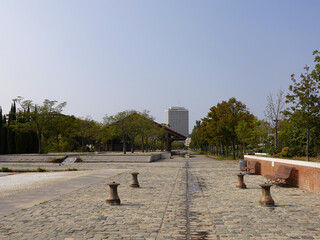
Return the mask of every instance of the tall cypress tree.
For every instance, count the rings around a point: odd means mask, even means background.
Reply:
[[[1,136],[1,152],[2,154],[6,154],[8,153],[7,144],[7,128],[6,119],[5,115],[3,115]]]
[[[10,154],[12,154],[16,153],[15,133],[15,132],[12,127],[12,126],[16,120],[16,106],[14,101],[14,104],[11,105],[11,109],[9,113],[8,125],[7,132],[7,142],[8,146],[7,146],[9,155]]]
[[[16,131],[15,138],[16,149],[16,154],[20,154],[27,153],[28,151],[28,142],[27,135],[28,137],[28,132],[22,131]],[[23,115],[17,115],[17,120],[16,120],[19,124],[23,124],[25,123],[25,119]]]
[[[3,123],[2,116],[2,109],[0,105],[0,154],[2,154],[1,148],[2,144],[1,145],[1,140],[2,136],[1,138],[2,134]]]

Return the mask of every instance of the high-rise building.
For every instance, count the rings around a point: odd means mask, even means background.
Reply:
[[[189,133],[189,111],[183,107],[169,107],[169,109],[165,110],[165,122],[168,126],[169,124],[169,128],[187,137],[188,137]]]

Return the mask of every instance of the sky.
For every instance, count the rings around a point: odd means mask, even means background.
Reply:
[[[290,75],[293,73],[299,75],[307,63],[312,69],[314,65],[312,52],[316,49],[320,50],[320,1],[316,0],[261,0],[204,0],[200,1],[180,0],[99,0],[0,0],[0,104],[4,113],[8,112],[13,99],[20,96],[40,105],[45,99],[67,102],[63,113],[80,117],[90,116],[97,121],[101,121],[105,115],[113,115],[121,111],[133,109],[140,111],[148,110],[158,123],[164,123],[164,111],[172,106],[180,106],[189,109],[190,133],[196,121],[206,116],[210,108],[233,97],[246,104],[251,113],[263,120],[268,93],[275,95],[282,88],[286,93],[291,82]]]

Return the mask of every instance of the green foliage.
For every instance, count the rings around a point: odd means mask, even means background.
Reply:
[[[75,168],[68,168],[67,171],[77,171],[77,169]]]
[[[249,113],[246,105],[234,98],[231,98],[227,101],[223,101],[212,107],[206,118],[202,119],[202,123],[197,125],[192,134],[191,146],[195,148],[199,148],[203,151],[208,151],[209,146],[213,146],[215,150],[219,148],[220,154],[222,149],[228,150],[228,146],[232,147],[233,158],[236,158],[235,145],[240,141],[245,144],[254,139],[253,134],[254,123],[255,119],[253,115]]]
[[[1,172],[12,172],[12,170],[6,167],[2,167],[1,170]]]
[[[3,122],[2,113],[2,109],[0,105],[0,155],[2,152],[2,134]]]
[[[286,147],[282,148],[282,149],[279,155],[281,157],[291,157],[292,155],[289,147]]]
[[[44,100],[42,105],[33,104],[31,100],[25,100],[20,96],[13,100],[21,105],[18,113],[18,117],[29,120],[25,122],[16,122],[15,128],[24,131],[33,131],[37,134],[38,146],[38,153],[42,153],[43,149],[42,148],[43,140],[42,138],[45,131],[51,121],[62,112],[62,109],[66,106],[65,102],[58,104],[57,100],[51,101],[47,99]]]
[[[281,148],[279,147],[275,147],[272,143],[270,146],[265,148],[265,152],[269,154],[270,155],[274,156],[279,154],[281,152]]]
[[[177,150],[184,149],[185,147],[184,143],[179,142],[175,141],[172,143],[172,149]]]
[[[222,155],[218,155],[220,156],[212,156],[213,159],[221,161],[226,160],[231,160],[235,161],[239,159],[243,159],[243,156],[237,156],[236,159],[231,158],[233,157]]]
[[[61,152],[70,152],[81,148],[81,144],[74,138],[70,137],[65,136],[67,137],[61,137],[60,142],[60,148]]]
[[[2,154],[6,154],[8,153],[7,140],[7,130],[8,128],[6,124],[4,123],[6,123],[5,116],[3,118],[3,124],[4,122],[1,132],[1,152]]]
[[[42,168],[39,167],[35,170],[38,172],[46,172],[46,170]]]
[[[289,108],[286,109],[285,114],[291,121],[294,128],[288,132],[300,132],[300,129],[305,130],[293,139],[298,141],[300,137],[305,137],[305,141],[306,151],[307,160],[309,160],[309,155],[313,155],[312,149],[313,136],[314,132],[319,132],[320,110],[320,87],[319,68],[320,70],[319,61],[319,56],[317,55],[315,58],[315,62],[319,62],[318,63],[315,68],[310,75],[309,71],[309,67],[305,65],[305,73],[300,75],[300,81],[297,81],[294,74],[291,75],[291,79],[293,84],[288,87],[291,93],[286,96],[287,99],[286,102],[291,104]],[[313,54],[319,54],[316,50]],[[298,144],[294,144],[294,148],[296,148]],[[316,138],[320,138],[317,135]]]
[[[75,122],[75,126],[76,132],[75,130],[75,135],[81,138],[81,150],[84,151],[85,151],[85,145],[89,143],[94,145],[93,143],[98,136],[98,135],[100,128],[99,124],[91,119],[92,118],[88,117],[84,119],[76,119]]]
[[[104,116],[104,124],[105,134],[109,134],[109,140],[117,137],[122,140],[123,148],[123,153],[126,154],[127,143],[131,143],[131,152],[135,152],[136,143],[138,136],[142,151],[144,151],[146,146],[150,150],[155,150],[157,147],[157,142],[162,141],[165,133],[164,129],[165,127],[158,126],[149,115],[147,111],[140,112],[133,110],[129,110],[120,112],[113,116]],[[104,136],[104,139],[108,139],[108,138]],[[162,145],[160,142],[160,147]]]

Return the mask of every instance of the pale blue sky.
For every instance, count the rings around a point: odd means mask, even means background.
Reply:
[[[305,64],[314,66],[312,52],[316,49],[320,49],[320,1],[284,0],[265,1],[251,0],[192,1],[152,0],[138,1],[130,0],[126,1],[34,0],[0,0],[0,76],[1,82],[0,103],[5,113],[9,110],[12,99],[19,95],[38,103],[46,99],[68,102],[64,113],[82,117],[89,116],[100,122],[105,114],[111,115],[127,109],[148,110],[158,123],[164,122],[164,110],[171,106],[184,106],[190,110],[190,132],[195,121],[205,117],[210,107],[233,96],[245,103],[252,113],[263,119],[267,93],[277,94],[278,89],[287,90],[290,83],[290,74],[302,72]]]

